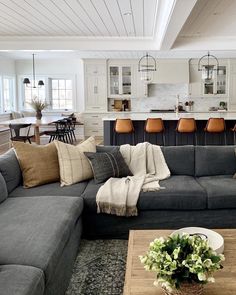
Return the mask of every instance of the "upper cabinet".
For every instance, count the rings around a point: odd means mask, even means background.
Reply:
[[[209,66],[209,70],[212,71],[212,79],[208,80],[206,80],[202,79],[202,88],[203,96],[208,96],[208,95],[212,96],[213,95],[222,96],[226,96],[227,94],[227,67],[225,66],[219,66],[218,70],[213,66]]]
[[[187,59],[181,60],[183,59],[175,60],[177,59],[170,60],[166,60],[162,59],[164,60],[158,60],[157,63],[157,70],[158,71],[154,72],[154,77],[152,83],[163,83],[167,84],[184,83],[189,83],[189,66],[188,61]]]
[[[130,95],[134,95],[134,72],[133,65],[128,63],[128,62],[123,64],[116,62],[110,62],[108,65],[108,97],[111,98],[120,98],[118,97],[128,98],[132,96]]]
[[[219,97],[228,97],[229,81],[229,75],[228,71],[229,67],[227,61],[222,61],[218,62],[220,63],[218,70],[213,66],[209,66],[209,70],[212,71],[212,79],[208,80],[204,80],[202,76],[202,72],[198,71],[198,67],[197,60],[193,60],[190,64],[189,66],[190,70],[190,80],[189,95],[193,96],[212,97],[212,96]]]
[[[106,71],[107,67],[106,62],[105,60],[88,60],[90,61],[85,60],[84,62],[85,78],[85,110],[88,111],[98,111],[98,112],[107,110],[107,82],[106,84],[107,78]]]

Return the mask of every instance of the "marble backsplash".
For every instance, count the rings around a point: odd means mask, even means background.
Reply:
[[[208,111],[210,107],[218,107],[220,102],[223,101],[227,102],[227,99],[218,98],[214,97],[201,97],[189,98],[188,93],[188,84],[149,84],[148,87],[148,97],[140,98],[131,98],[131,108],[133,112],[148,112],[152,109],[163,109],[161,110],[170,109],[174,109],[177,101],[177,95],[179,95],[179,101],[183,103],[183,106],[186,101],[190,100],[194,101],[193,111]]]

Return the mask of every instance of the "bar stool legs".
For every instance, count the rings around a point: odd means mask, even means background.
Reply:
[[[128,134],[132,135],[132,140],[131,140],[133,145],[135,145],[135,135],[133,123],[131,119],[117,119],[115,123],[114,130],[114,137],[115,145],[117,145],[117,135],[119,134],[123,134],[128,135]]]
[[[144,130],[144,141],[146,141],[146,134],[156,134],[156,141],[157,143],[157,138],[158,134],[162,133],[162,144],[165,145],[165,130],[163,120],[160,118],[148,118],[145,123]]]
[[[176,134],[175,141],[177,146],[178,144],[178,134],[181,133],[185,133],[189,134],[190,133],[194,134],[194,142],[196,146],[197,144],[197,131],[196,122],[194,118],[180,118],[177,124],[176,130]]]
[[[233,144],[236,145],[236,123],[233,128],[230,128],[230,129],[233,133]]]
[[[223,134],[224,138],[224,144],[227,145],[227,142],[226,127],[224,118],[209,118],[207,122],[206,126],[204,129],[205,133],[204,144],[207,145],[207,133],[211,133],[214,134],[218,133],[219,134]]]

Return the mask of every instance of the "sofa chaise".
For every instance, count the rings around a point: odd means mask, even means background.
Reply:
[[[126,238],[130,229],[161,228],[178,228],[188,226],[202,226],[212,228],[236,228],[236,179],[232,178],[236,170],[235,146],[178,146],[176,147],[162,147],[165,158],[171,172],[171,177],[160,182],[163,189],[159,191],[141,193],[138,203],[139,216],[135,217],[118,217],[113,215],[101,214],[96,214],[96,194],[101,184],[95,184],[94,179],[66,187],[60,187],[60,183],[52,183],[28,189],[23,188],[21,171],[13,149],[0,157],[0,251],[0,294],[33,295],[57,295],[64,294],[70,278],[74,261],[78,251],[83,224],[83,236],[87,238]],[[114,147],[97,146],[97,152],[111,151]]]

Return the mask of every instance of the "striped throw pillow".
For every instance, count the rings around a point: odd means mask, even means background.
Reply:
[[[132,174],[124,160],[124,159],[122,155],[119,150],[120,149],[115,149],[114,151],[110,152],[100,153],[102,152],[96,153],[85,152],[85,154],[88,158],[92,167],[94,176],[95,183],[101,183],[105,181],[111,177],[118,178],[126,177],[128,176],[132,176]]]
[[[94,137],[91,137],[76,146],[75,146],[58,141],[54,141],[58,152],[58,156],[60,171],[60,176],[61,186],[65,186],[70,185],[93,178],[93,172],[90,164],[87,158],[84,154],[84,152],[96,152],[96,143]]]

